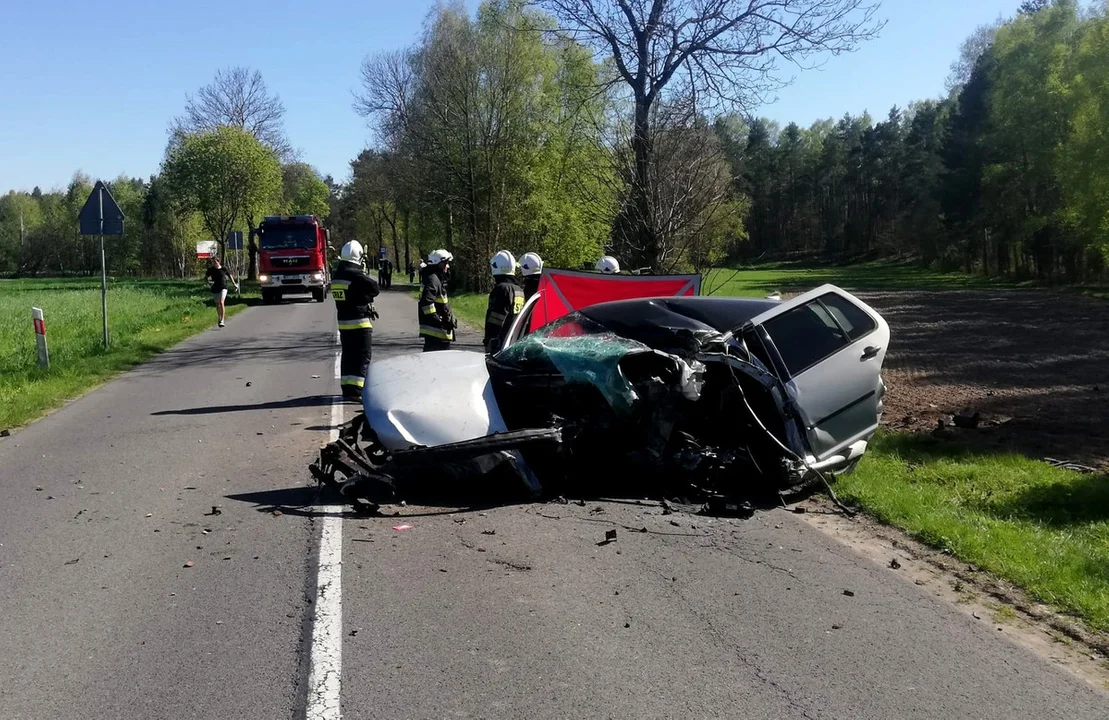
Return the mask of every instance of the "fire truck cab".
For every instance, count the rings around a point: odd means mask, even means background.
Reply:
[[[310,294],[316,302],[323,302],[329,291],[331,278],[328,260],[329,231],[323,228],[319,218],[313,215],[265,217],[257,230],[259,241],[259,279],[263,303],[269,304],[281,301],[284,295]]]

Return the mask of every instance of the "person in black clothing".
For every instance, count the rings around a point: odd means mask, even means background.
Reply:
[[[340,384],[344,399],[360,402],[365,381],[372,355],[372,320],[378,317],[372,301],[380,292],[379,285],[365,271],[362,266],[363,248],[357,241],[349,241],[341,250],[341,259],[332,276],[332,294],[335,302],[341,343]]]
[[[225,302],[228,286],[228,280],[239,292],[239,284],[230,271],[222,267],[218,258],[213,258],[209,260],[205,278],[209,283],[217,311],[218,321],[218,327],[225,328]]]
[[[439,249],[429,254],[427,265],[421,269],[422,290],[418,306],[419,336],[424,339],[424,352],[450,349],[452,343],[455,338],[454,330],[459,326],[450,306],[445,287],[445,279],[453,256],[446,249]]]
[[[528,300],[537,292],[543,268],[543,262],[541,258],[537,253],[529,252],[522,257],[519,263],[523,277],[523,287],[525,295],[525,301]]]
[[[525,300],[524,291],[515,281],[516,260],[510,252],[503,250],[495,254],[490,262],[494,285],[489,295],[483,344],[486,353],[492,354],[498,352],[503,342],[504,334],[514,318],[522,311]]]

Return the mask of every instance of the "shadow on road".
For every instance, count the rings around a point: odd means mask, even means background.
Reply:
[[[290,488],[226,495],[226,499],[253,505],[258,512],[267,513],[279,511],[283,514],[300,517],[360,517],[335,490],[310,486],[301,486]],[[490,501],[482,502],[466,502],[459,498],[458,504],[431,504],[427,506],[435,509],[423,512],[404,512],[403,517],[410,518],[477,513],[508,505],[524,503]],[[379,516],[401,516],[400,512],[390,508],[382,512]],[[326,511],[321,508],[336,505],[345,506],[341,512]]]
[[[281,409],[331,406],[335,401],[335,397],[328,395],[317,395],[313,396],[252,404],[245,404],[214,406],[158,411],[150,414],[155,416],[176,415],[200,415],[257,410]],[[332,429],[321,427],[309,428],[309,430]]]
[[[258,512],[272,512],[278,509],[284,514],[306,517],[342,517],[351,516],[355,513],[347,508],[340,512],[324,511],[322,507],[342,504],[342,499],[335,492],[312,486],[302,486],[289,488],[225,495],[226,499],[254,505]]]
[[[143,374],[167,374],[181,369],[203,365],[215,368],[245,363],[256,363],[270,365],[281,363],[299,363],[323,360],[332,356],[335,350],[335,338],[334,331],[314,332],[281,332],[261,336],[241,338],[230,335],[222,336],[218,342],[189,345],[176,348],[152,359],[141,368]]]

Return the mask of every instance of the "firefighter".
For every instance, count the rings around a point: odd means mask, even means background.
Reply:
[[[366,273],[363,265],[364,252],[360,243],[353,240],[343,246],[340,255],[340,260],[332,277],[332,294],[335,302],[341,343],[340,380],[343,398],[354,401],[361,401],[362,392],[372,353],[372,320],[378,317],[373,303],[374,299],[380,292],[380,286]]]
[[[598,260],[595,266],[595,270],[604,274],[620,274],[620,266],[618,261],[612,256],[607,255]]]
[[[537,253],[530,252],[521,257],[520,266],[523,277],[523,287],[525,294],[525,301],[531,298],[537,291],[543,267],[543,262],[541,258]]]
[[[503,339],[503,334],[516,316],[522,309],[525,301],[524,290],[516,283],[515,273],[517,264],[514,256],[507,249],[495,253],[490,262],[491,270],[494,280],[494,285],[489,295],[487,312],[485,319],[485,330],[483,345],[486,353],[495,353],[500,349]]]
[[[459,326],[450,306],[445,287],[445,279],[454,256],[444,248],[429,253],[426,267],[421,270],[422,291],[418,305],[419,321],[419,334],[424,340],[424,352],[443,350],[449,349],[455,337],[454,330]]]

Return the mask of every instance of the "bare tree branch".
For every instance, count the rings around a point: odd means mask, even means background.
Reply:
[[[852,51],[858,44],[876,36],[884,24],[875,20],[879,0],[530,0],[553,15],[568,36],[590,45],[596,53],[611,56],[634,101],[633,128],[629,141],[634,157],[625,219],[635,227],[621,232],[632,263],[655,266],[667,258],[666,235],[672,233],[676,207],[661,207],[653,195],[655,155],[653,119],[657,105],[680,98],[694,101],[694,110],[716,107],[746,108],[785,83],[776,75],[778,60],[802,67],[813,57]],[[673,202],[685,202],[684,196],[672,195]]]
[[[283,162],[295,161],[297,155],[287,139],[283,123],[285,109],[278,95],[270,95],[260,72],[242,66],[218,71],[212,83],[201,88],[195,96],[187,95],[184,115],[173,120],[170,129],[172,147],[185,134],[214,129],[220,126],[233,126],[246,130],[260,142],[274,151]]]

